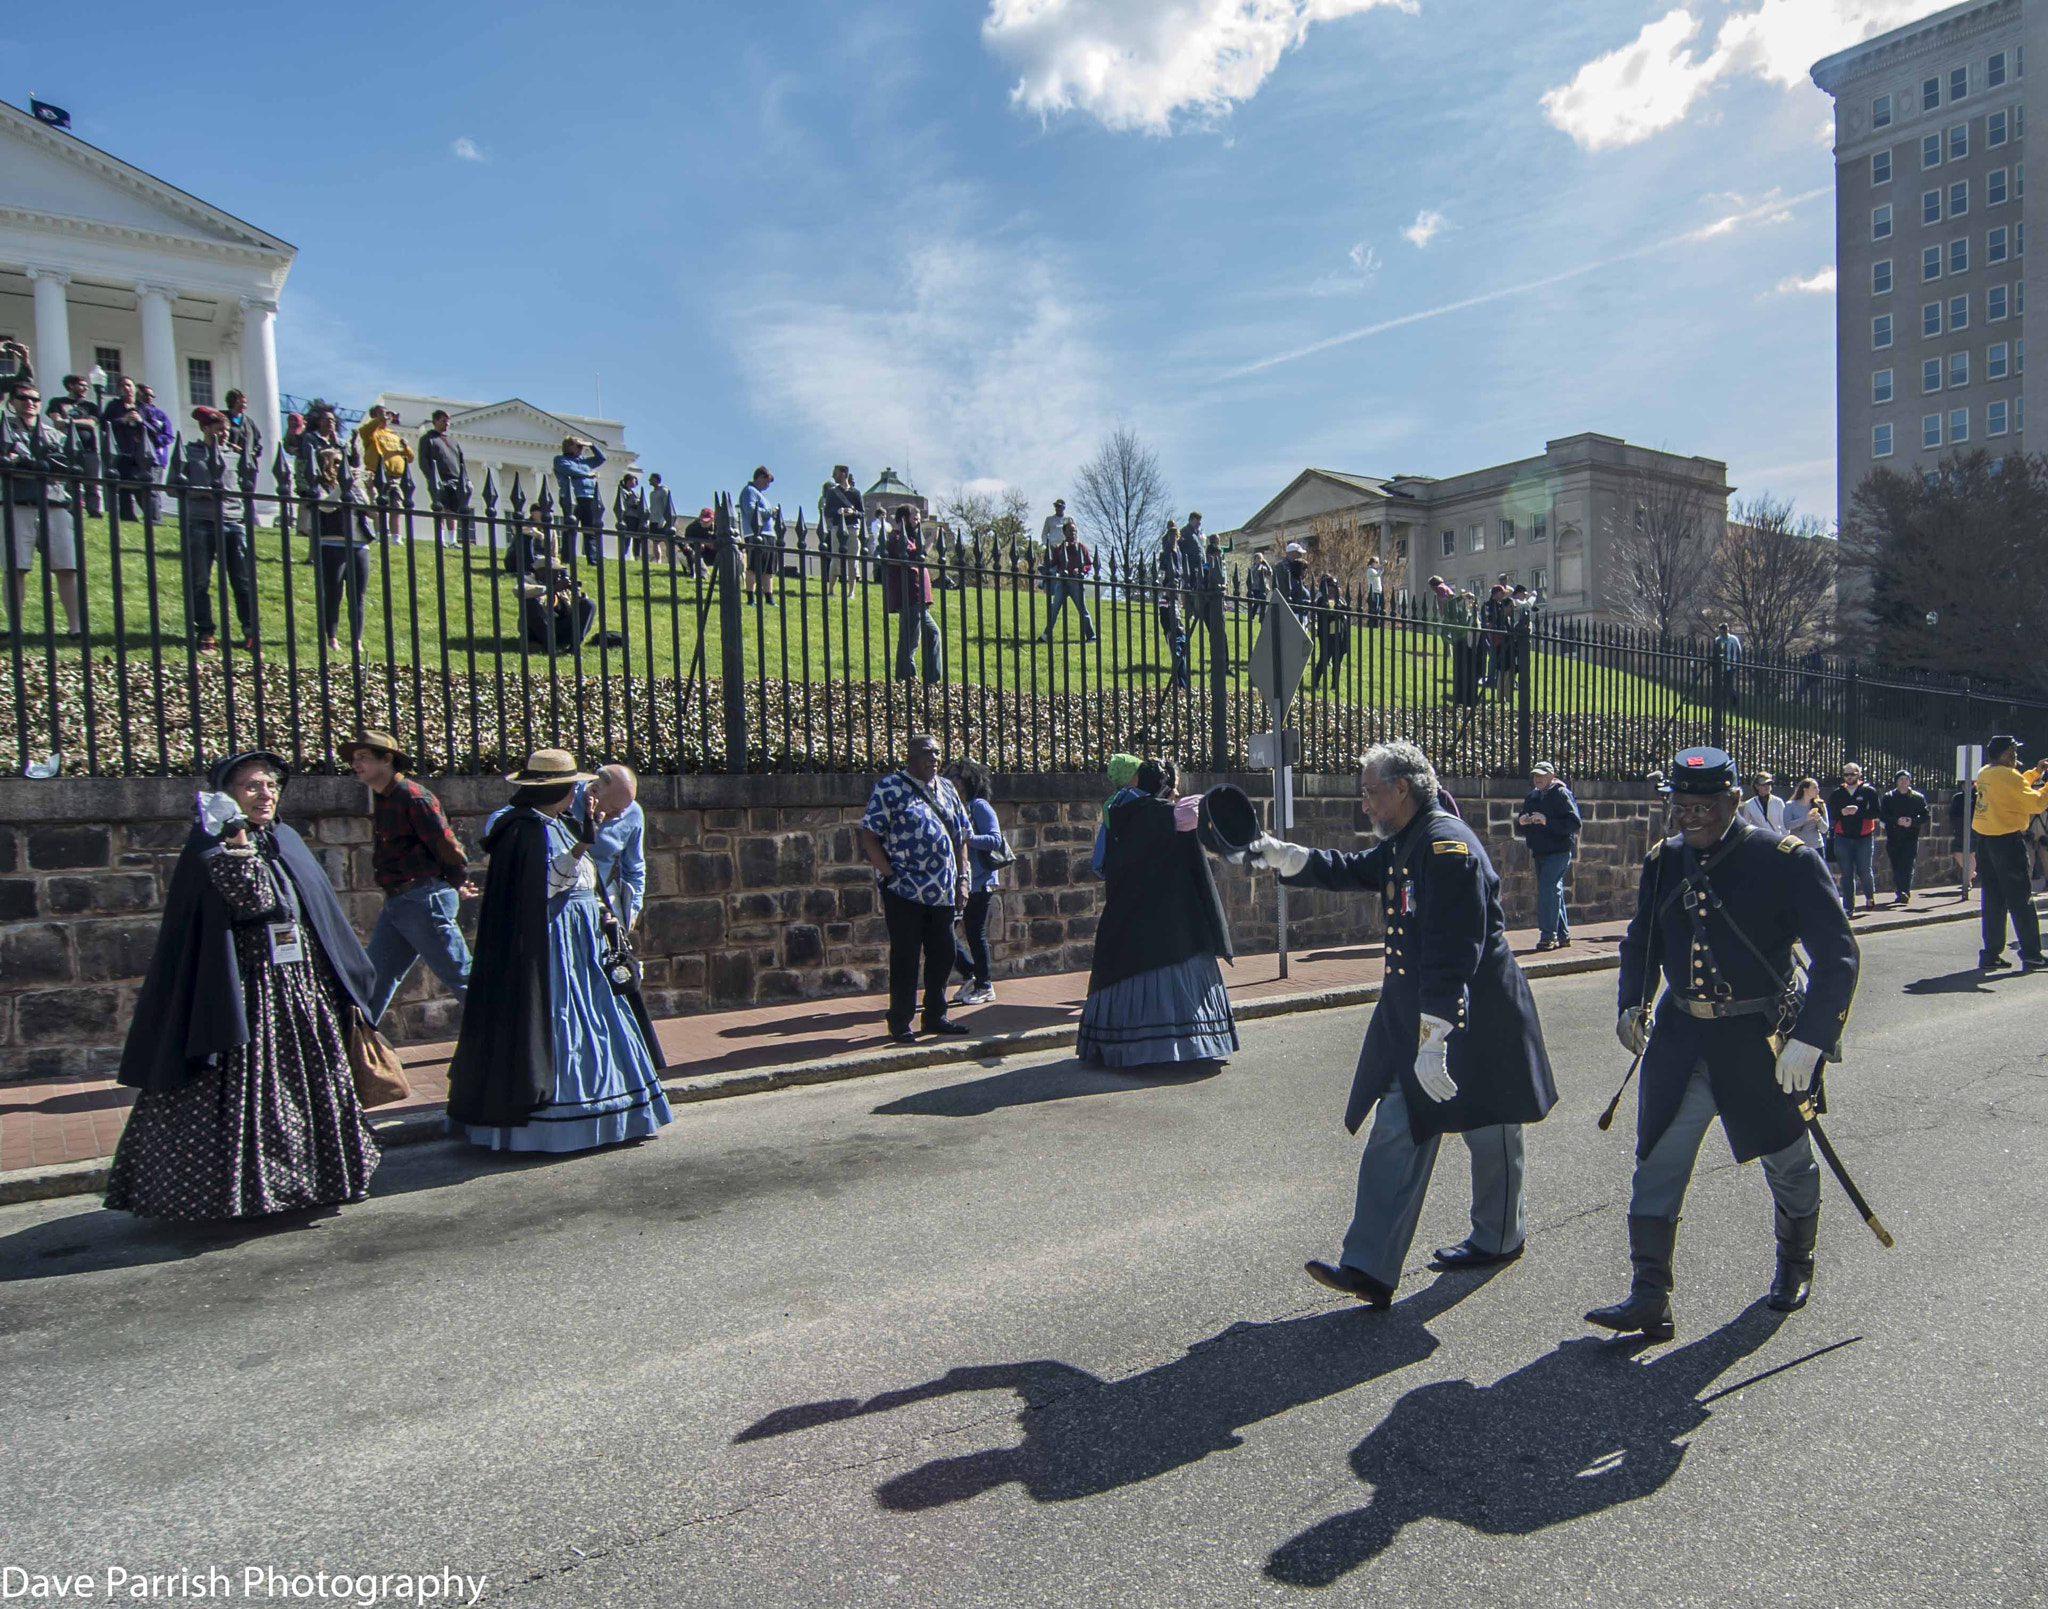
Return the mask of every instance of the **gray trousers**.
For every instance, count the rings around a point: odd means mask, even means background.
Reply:
[[[1397,1080],[1380,1099],[1360,1165],[1354,1218],[1343,1240],[1341,1261],[1391,1286],[1397,1284],[1411,1244],[1442,1137],[1432,1136],[1418,1145],[1412,1137],[1403,1089]],[[1472,1173],[1471,1243],[1481,1251],[1499,1254],[1517,1249],[1525,1237],[1523,1189],[1525,1155],[1522,1124],[1507,1124],[1467,1131],[1462,1136],[1470,1154]]]
[[[1678,1220],[1705,1131],[1718,1112],[1704,1060],[1694,1068],[1673,1119],[1647,1155],[1637,1160],[1629,1215]],[[1762,1156],[1761,1163],[1777,1206],[1791,1218],[1805,1218],[1818,1214],[1821,1180],[1809,1137],[1805,1132],[1782,1150]]]

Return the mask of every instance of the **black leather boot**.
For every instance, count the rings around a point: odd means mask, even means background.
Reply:
[[[1777,1261],[1775,1277],[1767,1297],[1767,1305],[1777,1312],[1799,1311],[1808,1302],[1815,1266],[1814,1255],[1817,1233],[1818,1215],[1793,1219],[1780,1208],[1776,1213]]]
[[[1674,1289],[1672,1267],[1676,1222],[1662,1218],[1630,1216],[1628,1221],[1631,1255],[1634,1272],[1631,1293],[1624,1302],[1585,1313],[1586,1321],[1622,1333],[1639,1332],[1651,1340],[1669,1340],[1675,1332],[1669,1293]]]

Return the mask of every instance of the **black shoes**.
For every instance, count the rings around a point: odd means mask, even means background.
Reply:
[[[1624,1302],[1586,1312],[1586,1321],[1622,1334],[1639,1333],[1649,1340],[1669,1340],[1675,1331],[1669,1295],[1674,1286],[1671,1268],[1677,1222],[1668,1219],[1630,1216],[1628,1222],[1634,1277],[1630,1295]]]
[[[973,1035],[974,1029],[949,1019],[943,1019],[923,1024],[922,1032],[943,1037],[959,1037]]]
[[[1809,1298],[1815,1265],[1814,1254],[1817,1232],[1818,1214],[1794,1220],[1779,1209],[1776,1214],[1777,1258],[1776,1274],[1766,1298],[1769,1309],[1785,1313],[1796,1312],[1805,1306]]]
[[[1992,957],[1980,957],[1979,970],[1986,973],[2010,969],[2014,963],[2002,956]]]
[[[1510,1251],[1498,1253],[1486,1252],[1476,1247],[1469,1240],[1456,1246],[1436,1249],[1432,1257],[1432,1265],[1438,1269],[1451,1271],[1491,1267],[1511,1263],[1522,1257],[1524,1247],[1519,1245]]]
[[[1348,1265],[1332,1265],[1316,1259],[1305,1263],[1306,1272],[1319,1283],[1337,1292],[1355,1297],[1376,1310],[1384,1310],[1390,1307],[1394,1293],[1391,1287],[1360,1270]]]

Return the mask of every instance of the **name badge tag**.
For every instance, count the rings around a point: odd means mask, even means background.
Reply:
[[[268,923],[268,934],[272,961],[277,963],[300,962],[305,959],[305,950],[298,926],[295,922]]]

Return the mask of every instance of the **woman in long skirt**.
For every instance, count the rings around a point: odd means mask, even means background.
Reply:
[[[287,768],[275,754],[249,753],[220,762],[167,892],[164,921],[124,1050],[119,1081],[140,1089],[110,1169],[105,1205],[144,1216],[186,1220],[239,1219],[360,1200],[380,1157],[359,1105],[348,1060],[347,1027],[371,992],[372,968],[323,872],[294,830],[275,819]]]
[[[1139,765],[1131,790],[1108,809],[1104,830],[1106,899],[1098,930],[1088,995],[1079,1031],[1078,1056],[1085,1063],[1114,1067],[1224,1059],[1240,1046],[1218,959],[1234,956],[1219,896],[1195,832],[1195,801],[1174,803],[1175,772],[1170,763],[1150,758]]]
[[[513,803],[489,822],[482,843],[489,861],[461,1033],[450,1071],[449,1128],[477,1144],[503,1150],[563,1153],[648,1136],[673,1120],[652,1050],[625,997],[613,993],[603,967],[603,910],[588,847],[604,815],[594,807],[583,824],[563,817],[578,784],[592,781],[563,750],[541,750],[507,778],[515,789]]]

